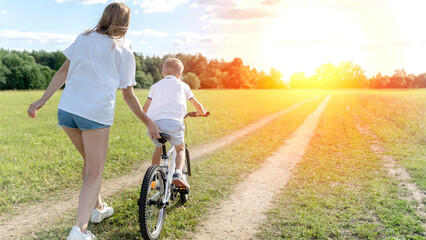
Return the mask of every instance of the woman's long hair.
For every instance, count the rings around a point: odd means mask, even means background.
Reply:
[[[96,26],[92,29],[87,31],[86,34],[88,34],[95,31],[101,34],[105,34],[114,39],[119,39],[125,36],[129,26],[130,20],[130,10],[124,3],[118,2],[113,2],[106,7],[101,18]]]

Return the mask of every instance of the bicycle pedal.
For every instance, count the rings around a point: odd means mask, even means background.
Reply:
[[[188,194],[189,193],[189,189],[188,189],[185,187],[178,187],[177,190],[180,194],[181,193]]]

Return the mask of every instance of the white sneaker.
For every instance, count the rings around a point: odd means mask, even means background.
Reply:
[[[103,205],[103,209],[102,210],[94,209],[92,213],[91,220],[92,223],[99,223],[104,219],[110,217],[114,212],[113,208],[108,206],[104,201]]]
[[[180,173],[174,173],[172,183],[177,187],[184,187],[188,189],[188,190],[190,189],[190,185],[188,183],[186,179],[186,176]]]
[[[78,226],[73,226],[72,230],[71,231],[66,240],[94,240],[97,238],[89,231],[88,230],[86,234],[83,234]]]

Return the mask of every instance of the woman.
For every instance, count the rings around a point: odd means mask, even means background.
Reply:
[[[82,34],[63,52],[67,59],[63,65],[57,72],[43,95],[40,99],[29,106],[28,113],[30,117],[35,118],[37,110],[41,108],[52,95],[66,82],[66,86],[62,94],[58,107],[58,122],[82,156],[84,160],[82,173],[83,183],[80,193],[77,217],[76,222],[67,239],[71,240],[78,239],[95,239],[94,235],[87,230],[88,223],[90,216],[92,222],[100,222],[103,218],[108,217],[113,213],[113,209],[101,201],[100,194],[101,179],[107,155],[109,131],[113,121],[117,89],[121,87],[124,100],[135,115],[141,119],[147,127],[151,137],[160,138],[157,125],[147,117],[133,91],[135,83],[135,61],[132,51],[121,43],[128,29],[130,18],[130,10],[125,4],[116,2],[108,5],[105,9],[101,19],[95,28]]]

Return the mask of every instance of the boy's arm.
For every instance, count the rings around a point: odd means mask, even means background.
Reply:
[[[206,110],[204,108],[201,103],[198,102],[195,97],[194,97],[189,100],[193,105],[197,111],[197,116],[204,116],[206,114]]]
[[[143,107],[144,112],[146,113],[148,110],[150,106],[152,99],[148,98],[147,99]]]

